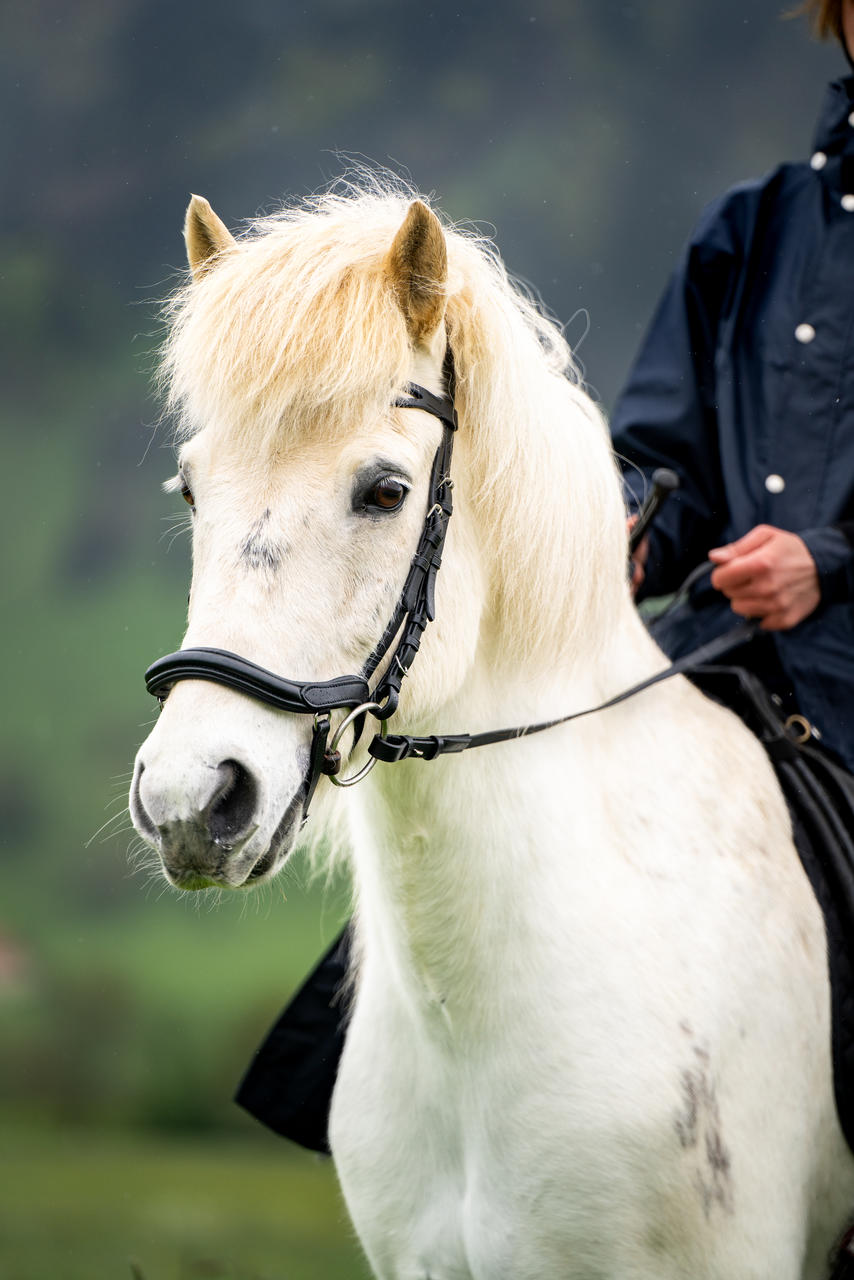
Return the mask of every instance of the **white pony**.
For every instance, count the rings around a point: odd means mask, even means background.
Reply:
[[[332,1106],[330,1140],[345,1199],[373,1272],[384,1280],[820,1280],[854,1201],[854,1162],[840,1131],[833,1095],[824,923],[792,844],[787,810],[762,748],[733,716],[677,677],[599,715],[532,737],[446,758],[381,765],[346,793],[321,780],[307,831],[347,851],[354,884],[357,962],[352,1017]],[[204,199],[192,198],[185,227],[192,279],[174,300],[164,367],[172,406],[181,410],[178,487],[194,508],[194,573],[185,646],[219,646],[290,677],[322,680],[361,669],[392,613],[421,530],[441,423],[418,409],[392,407],[409,381],[441,393],[446,345],[456,364],[455,510],[436,590],[436,617],[404,688],[394,725],[415,733],[471,732],[547,719],[595,704],[667,664],[639,621],[626,584],[625,512],[605,424],[574,376],[561,332],[512,286],[490,246],[441,224],[425,204],[377,184],[260,220],[235,241]],[[201,679],[178,682],[138,757],[130,804],[138,830],[159,850],[167,877],[179,887],[244,886],[276,875],[299,836],[312,722]],[[362,744],[344,762],[351,771],[365,759]]]

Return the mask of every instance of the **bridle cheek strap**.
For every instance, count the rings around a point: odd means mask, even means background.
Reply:
[[[401,686],[417,654],[426,625],[435,619],[435,581],[441,562],[447,528],[452,512],[452,482],[450,475],[454,428],[443,421],[443,438],[435,455],[431,472],[427,513],[418,546],[412,560],[398,604],[380,640],[365,664],[364,674],[369,680],[382,661],[400,631],[400,635],[389,663],[374,692],[373,700],[381,706],[376,713],[380,719],[387,719],[397,708]]]

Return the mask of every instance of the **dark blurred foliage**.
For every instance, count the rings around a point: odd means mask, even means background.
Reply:
[[[80,353],[103,335],[104,315],[166,288],[172,268],[183,265],[178,229],[188,190],[202,190],[231,223],[314,188],[341,171],[340,151],[403,167],[456,218],[492,221],[509,266],[534,282],[563,321],[582,303],[590,309],[599,381],[612,396],[634,342],[625,311],[637,322],[700,205],[722,186],[785,157],[805,154],[824,72],[843,66],[839,55],[809,44],[801,22],[783,22],[779,0],[676,4],[671,0],[608,0],[402,4],[387,0],[324,0],[306,7],[274,0],[175,5],[162,0],[37,0],[5,12],[2,69],[4,256],[15,296],[12,335],[24,352]]]
[[[253,921],[234,911],[200,914],[127,872],[126,835],[89,841],[103,821],[118,829],[133,753],[155,711],[140,684],[145,664],[180,641],[189,560],[176,501],[157,489],[172,467],[166,429],[157,430],[149,379],[158,331],[157,306],[184,265],[180,228],[189,191],[206,194],[229,225],[322,186],[346,169],[347,157],[364,157],[410,175],[453,218],[492,227],[509,269],[534,284],[578,348],[590,385],[611,404],[664,278],[703,203],[729,184],[806,154],[824,81],[845,69],[840,52],[810,43],[802,20],[782,21],[779,0],[559,0],[402,3],[398,0],[255,0],[170,3],[162,0],[32,0],[0,12],[0,301],[4,470],[4,701],[0,819],[4,848],[0,905],[0,1030],[7,1042],[1,1095],[44,1119],[197,1126],[225,1122],[227,1093],[263,1024],[330,933],[297,885]]]

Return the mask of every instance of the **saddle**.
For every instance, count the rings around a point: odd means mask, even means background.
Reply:
[[[735,711],[763,744],[774,767],[789,808],[797,849],[825,919],[832,1003],[832,1043],[835,1097],[841,1126],[849,1146],[854,1150],[854,778],[819,748],[793,741],[781,711],[756,677],[741,667],[695,664],[681,669],[706,695]],[[346,985],[350,951],[349,927],[338,937],[269,1032],[253,1060],[236,1094],[236,1102],[271,1130],[314,1151],[328,1153],[327,1125],[330,1102],[346,1034],[347,1008]]]

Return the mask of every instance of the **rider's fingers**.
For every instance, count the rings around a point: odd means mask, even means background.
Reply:
[[[762,619],[779,608],[779,602],[772,596],[756,593],[749,594],[737,594],[730,599],[730,606],[733,612],[745,617]]]
[[[773,565],[764,549],[760,549],[752,553],[738,557],[727,564],[716,568],[711,576],[711,582],[714,587],[728,595],[751,584],[761,584],[773,571]]]

